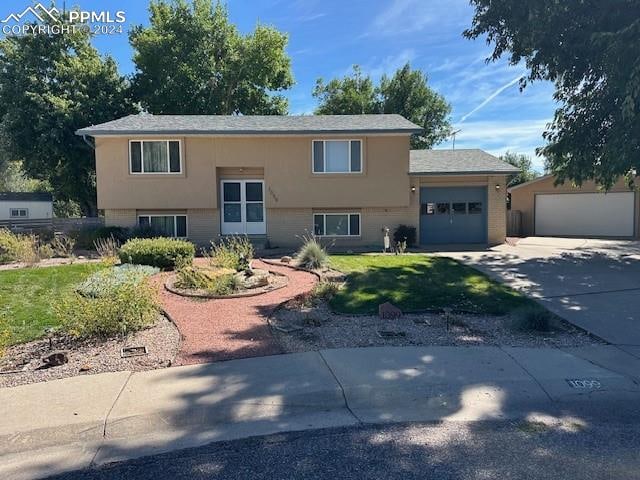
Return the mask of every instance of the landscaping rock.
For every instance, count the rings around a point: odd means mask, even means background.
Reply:
[[[62,351],[58,351],[60,352],[55,352],[48,355],[42,358],[43,364],[48,367],[54,367],[63,365],[69,362],[69,359],[67,353]]]
[[[385,319],[396,319],[402,317],[402,311],[398,307],[388,302],[386,302],[378,306],[378,314],[380,318]]]
[[[281,263],[283,263],[288,264],[292,262],[292,257],[288,256],[284,256],[280,258]]]
[[[268,285],[268,276],[254,275],[255,276],[248,277],[244,280],[243,285],[246,289],[252,289],[262,287]]]

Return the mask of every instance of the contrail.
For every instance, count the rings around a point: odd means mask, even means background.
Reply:
[[[517,77],[511,81],[504,85],[499,88],[494,92],[475,108],[461,118],[461,120],[457,123],[462,123],[470,116],[482,108],[490,102],[497,96],[502,92],[519,81],[519,80],[525,76],[522,74]]]

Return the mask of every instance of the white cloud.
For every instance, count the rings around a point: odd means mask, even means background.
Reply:
[[[389,75],[395,73],[396,70],[404,66],[408,62],[412,62],[416,57],[416,52],[412,49],[404,49],[397,54],[388,56],[380,60],[374,59],[361,66],[364,73],[370,75],[374,80],[379,78],[385,74]]]
[[[460,126],[461,130],[456,136],[456,148],[480,148],[496,155],[500,155],[508,151],[525,154],[531,156],[533,165],[539,171],[543,171],[544,159],[535,155],[535,149],[545,144],[542,134],[551,119],[523,119],[525,120],[485,121],[478,121],[465,123]],[[442,148],[451,147],[451,140],[437,147]]]
[[[522,74],[505,84],[501,86],[492,93],[483,101],[477,106],[469,112],[461,117],[459,122],[462,123],[469,117],[485,106],[493,100],[497,96],[508,88],[514,85],[522,79],[524,75]]]

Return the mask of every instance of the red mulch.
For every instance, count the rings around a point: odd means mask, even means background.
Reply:
[[[204,300],[181,297],[165,290],[163,284],[167,274],[159,276],[158,281],[161,281],[160,298],[163,308],[176,324],[183,337],[183,341],[176,359],[176,364],[185,365],[283,353],[272,334],[266,319],[280,303],[311,291],[317,280],[313,274],[281,266],[268,265],[259,260],[254,260],[253,267],[272,270],[289,276],[289,284],[281,289],[261,295],[245,298]]]

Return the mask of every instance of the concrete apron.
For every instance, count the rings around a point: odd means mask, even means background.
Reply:
[[[329,350],[240,360],[135,373],[123,372],[78,377],[0,390],[0,478],[38,478],[66,471],[219,441],[278,432],[369,423],[412,421],[472,421],[520,417],[564,405],[603,405],[610,401],[640,400],[640,387],[628,376],[608,370],[575,355],[555,349],[480,347],[384,347]]]

